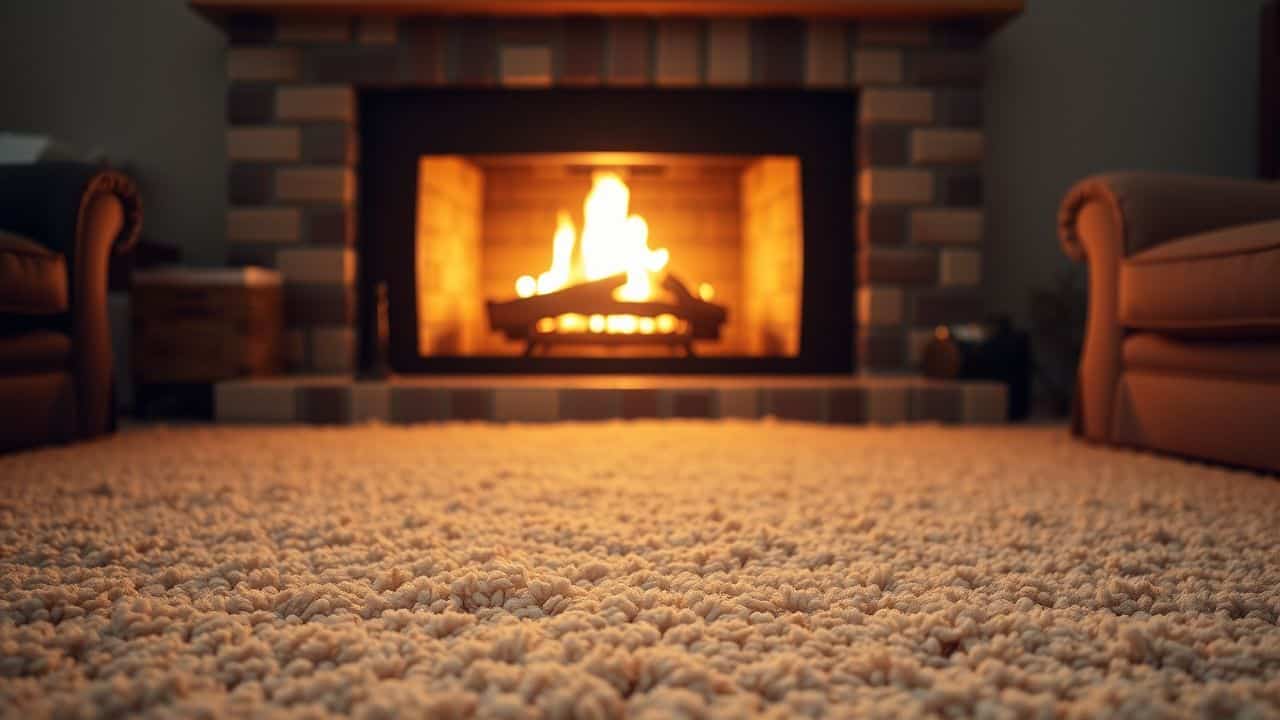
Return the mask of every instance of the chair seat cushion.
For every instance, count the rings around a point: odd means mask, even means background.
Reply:
[[[16,315],[46,315],[67,312],[69,300],[66,261],[63,256],[46,248],[27,238],[0,230],[0,313]]]
[[[1150,330],[1191,337],[1221,338],[1280,337],[1280,260],[1280,221],[1267,221],[1189,236],[1130,256],[1121,266],[1119,307],[1120,323],[1130,329]]]
[[[48,331],[36,331],[12,336],[0,337],[0,375],[47,373],[68,370],[70,365],[72,347],[70,337],[63,333]]]
[[[1124,339],[1122,349],[1125,369],[1164,374],[1191,375],[1224,378],[1280,380],[1280,341],[1254,340],[1233,341],[1188,339],[1150,332],[1137,332]]]

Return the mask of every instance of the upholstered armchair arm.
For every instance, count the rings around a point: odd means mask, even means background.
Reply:
[[[79,437],[91,437],[110,430],[113,424],[112,363],[107,305],[108,264],[111,253],[125,251],[135,242],[141,227],[141,206],[134,183],[121,173],[81,164],[58,163],[21,166],[0,166],[0,227],[27,237],[63,255],[66,261],[70,307],[68,328],[72,341],[72,358],[77,400],[76,424]]]
[[[1087,261],[1089,274],[1088,309],[1085,338],[1080,363],[1073,430],[1096,442],[1110,440],[1116,391],[1121,375],[1124,330],[1119,321],[1120,271],[1122,261],[1133,254],[1184,236],[1230,226],[1280,218],[1280,184],[1182,175],[1147,173],[1119,173],[1089,177],[1074,186],[1065,196],[1059,212],[1059,238],[1065,253],[1077,261]]]

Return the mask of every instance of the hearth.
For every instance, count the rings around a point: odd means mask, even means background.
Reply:
[[[361,177],[361,367],[369,368],[378,356],[378,287],[386,287],[390,364],[398,372],[849,372],[853,367],[853,133],[855,96],[849,92],[762,90],[655,90],[621,89],[487,90],[365,89],[359,96]]]

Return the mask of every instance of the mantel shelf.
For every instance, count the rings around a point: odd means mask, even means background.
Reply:
[[[331,15],[343,14],[411,16],[418,15],[485,15],[520,16],[595,15],[605,16],[766,17],[804,17],[842,19],[912,20],[983,19],[997,25],[1022,12],[1026,0],[189,0],[192,7],[213,20],[234,13]]]

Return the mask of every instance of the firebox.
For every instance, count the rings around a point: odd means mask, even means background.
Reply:
[[[851,93],[777,90],[649,90],[645,89],[465,90],[366,89],[360,93],[360,365],[368,369],[384,351],[396,372],[848,373],[853,369],[854,189],[854,97]]]

